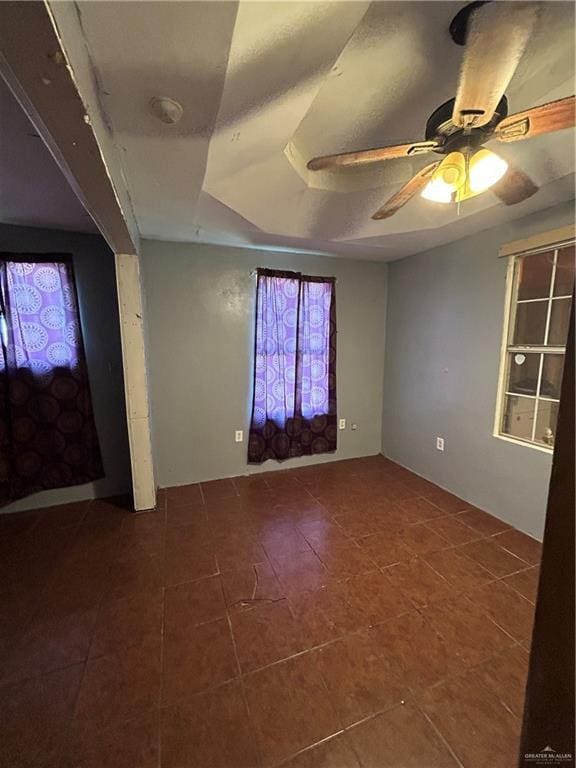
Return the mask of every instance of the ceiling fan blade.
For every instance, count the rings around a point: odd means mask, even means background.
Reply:
[[[529,198],[537,192],[539,188],[526,173],[518,169],[509,166],[508,170],[501,180],[491,187],[491,191],[504,203],[509,206],[522,202]]]
[[[441,161],[439,161],[426,166],[413,177],[378,210],[373,214],[372,219],[379,220],[387,218],[393,215],[420,191],[421,191],[428,182]]]
[[[473,11],[469,19],[463,62],[461,68],[459,84],[451,122],[460,127],[480,127],[489,123],[517,67],[526,47],[535,24],[538,12],[538,4],[527,2],[489,2]]]
[[[317,157],[309,161],[307,165],[308,169],[314,171],[339,167],[354,166],[359,166],[380,161],[423,154],[432,150],[439,145],[434,141],[423,141],[414,143],[377,148]]]
[[[576,126],[576,99],[574,95],[508,116],[498,124],[494,137],[503,142],[512,142]]]

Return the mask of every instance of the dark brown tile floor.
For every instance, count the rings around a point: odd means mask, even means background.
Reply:
[[[0,517],[0,764],[16,768],[264,768],[508,768],[515,765],[540,552],[539,543],[380,456],[161,490],[158,511],[134,516],[112,502],[98,501]]]

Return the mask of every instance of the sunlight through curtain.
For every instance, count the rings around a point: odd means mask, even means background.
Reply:
[[[334,278],[314,277],[286,271],[258,269],[252,416],[248,449],[248,463],[261,463],[269,459],[280,460],[297,456],[336,451],[337,434],[336,413],[336,315]]]
[[[94,420],[71,259],[63,256],[36,257],[30,255],[0,254],[0,328],[2,339],[0,359],[0,503],[5,503],[38,491],[88,482],[104,476]]]

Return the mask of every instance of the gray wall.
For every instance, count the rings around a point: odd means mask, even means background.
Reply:
[[[120,336],[113,255],[101,237],[61,231],[4,225],[0,225],[0,251],[40,253],[51,252],[72,253],[79,300],[81,320],[97,428],[106,476],[101,480],[89,484],[39,493],[2,508],[0,512],[8,512],[91,498],[108,496],[129,491],[131,487],[130,463],[125,410]]]
[[[493,436],[504,309],[507,260],[497,258],[501,244],[574,222],[574,203],[568,203],[388,265],[389,273],[383,423],[383,454],[528,533],[541,538],[543,531],[551,456],[532,447],[509,443]],[[445,437],[445,450],[442,454],[435,449],[436,435]]]
[[[163,487],[303,464],[380,453],[385,331],[386,265],[309,255],[154,241],[144,241],[142,249],[142,271],[146,305],[147,346],[156,480]],[[337,369],[339,416],[347,418],[348,428],[338,433],[338,453],[277,463],[268,461],[261,468],[246,465],[246,435],[250,417],[255,295],[256,282],[249,272],[258,266],[291,269],[311,274],[334,275],[337,279],[338,364]],[[234,443],[234,430],[245,430],[244,443]],[[349,430],[353,421],[358,424],[358,431]]]

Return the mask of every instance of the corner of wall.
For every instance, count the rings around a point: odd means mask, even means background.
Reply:
[[[382,391],[382,399],[380,419],[380,453],[385,456],[385,445],[386,397],[386,380],[389,325],[388,327],[389,313],[390,279],[392,268],[392,263],[384,262],[385,272],[385,276],[384,287],[385,291],[384,300],[384,309],[383,358]]]

